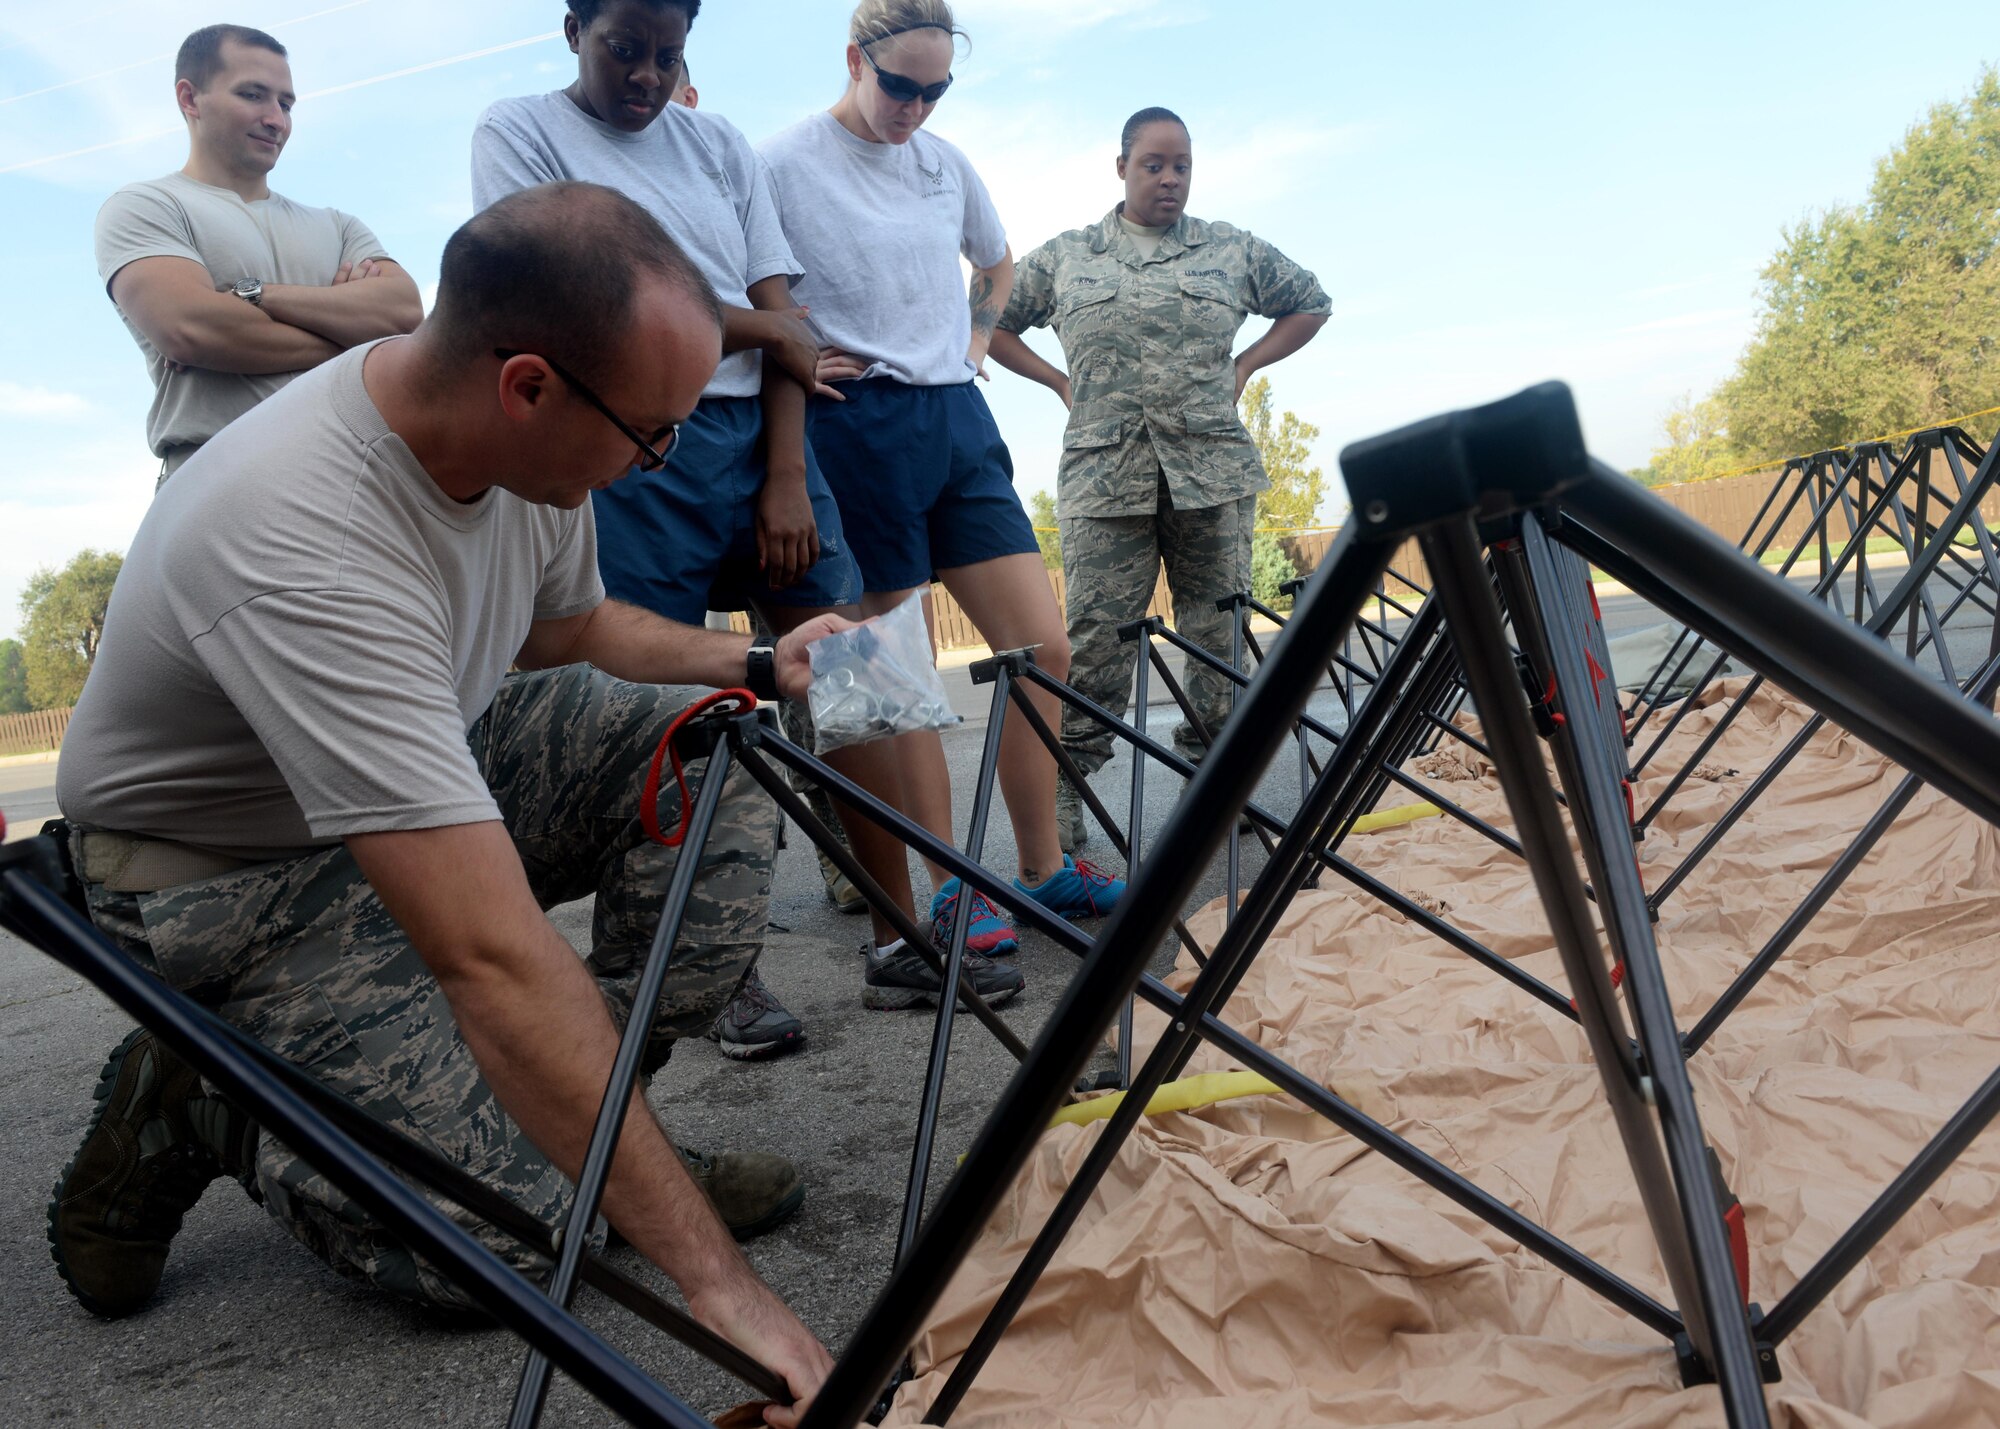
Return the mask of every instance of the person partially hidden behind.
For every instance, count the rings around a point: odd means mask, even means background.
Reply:
[[[848,623],[820,616],[765,648],[603,598],[590,493],[672,457],[678,434],[721,358],[721,314],[712,288],[649,214],[609,188],[562,182],[497,201],[449,239],[435,312],[415,334],[351,350],[292,383],[210,441],[157,497],[130,549],[68,738],[58,783],[93,921],[141,965],[553,1225],[566,1206],[679,853],[646,837],[639,808],[655,741],[703,685],[798,697],[810,680],[806,645]],[[64,1281],[90,1311],[121,1316],[153,1297],[182,1217],[216,1176],[236,1176],[281,1226],[340,1271],[424,1302],[465,1308],[468,1299],[354,1203],[220,1099],[144,1029],[112,1053],[88,1135],[54,1191],[49,1238]],[[677,1282],[695,1316],[782,1374],[802,1407],[831,1365],[822,1346],[752,1270],[732,1240],[776,1225],[804,1195],[794,1168],[777,1155],[678,1153],[636,1092],[602,1206],[612,1227]],[[740,770],[726,784],[643,1067],[657,1073],[675,1037],[702,1033],[752,969],[764,938],[778,813]],[[595,894],[591,953],[581,960],[541,910]],[[532,1274],[546,1264],[453,1210],[499,1253]],[[657,813],[670,828],[682,812],[670,787]]]
[[[411,332],[423,316],[418,288],[361,220],[336,210],[306,206],[272,192],[267,181],[291,135],[294,90],[285,47],[261,30],[214,24],[190,34],[176,57],[175,95],[191,139],[187,162],[179,172],[126,186],[106,201],[96,220],[96,259],[100,278],[144,356],[156,392],[147,423],[148,444],[161,461],[161,485],[210,437],[300,374],[365,341]]]

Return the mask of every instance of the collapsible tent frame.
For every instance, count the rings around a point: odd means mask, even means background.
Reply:
[[[1882,442],[1798,460],[1795,499],[1814,489],[1813,519],[1785,557],[1780,576],[1815,546],[1839,553],[1823,562],[1811,596],[1888,641],[1904,623],[1904,655],[1912,662],[1932,650],[1941,677],[1970,692],[1987,671],[1959,674],[1943,632],[1964,606],[1995,616],[1988,654],[2000,650],[2000,562],[1980,510],[2000,480],[2000,443],[1983,449],[1957,427],[1915,432],[1899,457]],[[1689,1054],[1698,1049],[1793,942],[1885,831],[1894,814],[1870,823],[1685,1040]],[[1703,834],[1688,854],[1647,892],[1655,915],[1822,730],[1826,717],[1814,713]],[[1258,614],[1282,626],[1286,617],[1246,595],[1218,603],[1236,612],[1235,660],[1229,664],[1153,619],[1128,627],[1128,638],[1158,637],[1190,659],[1244,685],[1255,675],[1240,658],[1245,650],[1261,665],[1263,652],[1247,622]],[[1559,994],[1501,961],[1443,916],[1399,896],[1390,906],[1523,987],[1559,1013],[1571,1011]],[[1671,777],[1645,820],[1633,811],[1635,838],[1705,761],[1765,680],[1760,673],[1748,680]],[[1520,846],[1404,768],[1393,771],[1393,781],[1512,853]],[[1448,718],[1466,698],[1462,682],[1444,686],[1422,715],[1435,739],[1449,736],[1490,759],[1487,746]],[[1904,560],[1893,588],[1884,596],[1868,569],[1868,542],[1892,522]],[[1675,646],[1646,682],[1647,689],[1672,685],[1668,667],[1692,662],[1705,642],[1684,627]],[[1306,715],[1298,727],[1303,788],[1320,767],[1305,745],[1309,732],[1331,742],[1337,733]],[[1593,591],[1585,633],[1591,641],[1595,678],[1611,666]],[[1839,504],[1848,512],[1848,533],[1837,548],[1827,539],[1825,516]],[[1168,690],[1204,744],[1209,737],[1177,681]],[[1590,591],[1588,565],[1567,551],[1557,552],[1575,563],[1575,590]],[[1637,742],[1636,722],[1627,711],[1615,743],[1628,748]],[[1759,544],[1766,548],[1792,509],[1787,503],[1763,531]],[[1841,599],[1840,582],[1851,570],[1855,585],[1851,608]],[[1940,610],[1931,582],[1939,580],[1954,593]],[[1760,528],[1782,488],[1774,487],[1752,530]],[[1704,686],[1724,668],[1727,656],[1717,656],[1704,677]],[[1691,699],[1671,719],[1668,734],[1698,702]],[[1397,637],[1378,619],[1376,638],[1393,644]],[[1953,478],[1949,491],[1936,484],[1938,467]],[[1643,692],[1632,708],[1653,710]],[[1337,665],[1333,680],[1357,675]],[[1273,836],[1257,828],[1268,853]],[[1151,663],[1165,670],[1156,650]],[[1337,854],[1342,835],[1327,850]]]
[[[1198,1039],[1206,1039],[1678,1343],[1689,1378],[1714,1375],[1732,1424],[1767,1424],[1761,1385],[1781,1341],[2000,1108],[2000,1075],[1984,1087],[1768,1317],[1755,1314],[1734,1265],[1723,1187],[1702,1134],[1632,849],[1621,748],[1604,708],[1578,592],[1564,581],[1556,547],[1566,545],[1984,817],[2000,822],[2000,732],[1972,701],[1921,676],[1872,639],[1584,455],[1566,392],[1542,388],[1494,407],[1443,418],[1350,450],[1344,458],[1358,519],[1342,536],[1228,727],[1216,742],[1056,1012],[814,1406],[808,1423],[832,1424],[885,1379],[1123,998],[1134,989],[1168,1014],[1169,1027],[926,1417],[944,1423],[1156,1088]],[[1213,1013],[1318,859],[1314,844],[1361,814],[1423,671],[1423,649],[1442,626],[1449,634],[1539,889],[1679,1308],[1668,1310],[1227,1028]],[[1304,702],[1404,536],[1420,538],[1436,596],[1420,609],[1184,999],[1164,997],[1142,969],[1174,914],[1170,889],[1184,888],[1216,850],[1262,768],[1292,734]],[[1600,943],[1537,742],[1537,717],[1507,643],[1495,572],[1530,671],[1606,934]],[[1611,980],[1622,964],[1632,1021],[1628,1032]],[[1482,544],[1500,549],[1494,572],[1480,562]]]
[[[1912,433],[1899,454],[1880,441],[1794,459],[1786,465],[1740,544],[1755,559],[1766,560],[1793,514],[1803,502],[1809,518],[1776,567],[1781,578],[1810,557],[1819,572],[1812,594],[1833,609],[1842,609],[1842,580],[1852,580],[1851,619],[1888,637],[1898,621],[1906,621],[1905,654],[1914,663],[1928,651],[1937,661],[1941,678],[1961,684],[1943,630],[1967,602],[1990,617],[2000,613],[2000,559],[1980,511],[1996,483],[1995,457],[1959,427],[1940,427]],[[1642,684],[1629,705],[1634,772],[1646,770],[1697,702],[1675,694],[1698,657],[1707,663],[1692,685],[1701,692],[1723,673],[1727,657],[1704,655],[1701,637],[1684,627],[1654,672]],[[1637,821],[1642,836],[1681,788],[1754,691],[1754,679]],[[1892,540],[1905,569],[1885,599],[1868,546],[1878,537]],[[1638,745],[1655,715],[1678,700],[1675,710],[1639,751]],[[1831,531],[1836,514],[1845,523],[1846,535],[1836,543]],[[1953,591],[1940,609],[1933,580]]]
[[[1052,745],[1056,743],[1025,689],[1039,685],[1191,780],[1151,850],[1132,849],[1131,889],[1094,942],[978,865],[991,786],[983,777],[965,853],[933,838],[746,713],[695,725],[709,761],[630,1026],[626,1029],[566,1226],[553,1235],[139,970],[63,900],[49,840],[10,845],[0,866],[0,919],[99,986],[408,1243],[477,1295],[531,1347],[512,1422],[535,1423],[552,1365],[637,1424],[704,1422],[566,1313],[577,1281],[592,1282],[767,1393],[773,1377],[604,1264],[574,1229],[590,1225],[724,776],[741,766],[840,863],[839,844],[784,783],[783,767],[801,771],[1081,959],[1079,970],[1029,1049],[972,995],[963,974],[964,911],[939,971],[1023,1060],[932,1211],[921,1216],[931,1143],[921,1124],[896,1266],[805,1417],[809,1429],[852,1425],[868,1414],[1103,1035],[1135,993],[1167,1016],[1167,1028],[925,1419],[945,1423],[1158,1087],[1204,1040],[1675,1343],[1689,1383],[1714,1378],[1732,1425],[1768,1424],[1760,1382],[1776,1373],[1775,1348],[2000,1110],[1998,1071],[1766,1317],[1750,1306],[1732,1254],[1724,1184],[1704,1139],[1632,849],[1623,750],[1567,549],[1620,579],[1690,628],[1908,768],[1903,801],[1923,782],[2000,824],[2000,728],[1961,691],[1925,678],[1868,634],[1782,583],[1586,454],[1567,391],[1552,384],[1488,407],[1448,415],[1350,448],[1342,457],[1356,512],[1198,770],[1041,672],[1024,651],[994,657],[975,672],[994,687],[987,766],[1009,703]],[[1322,868],[1381,889],[1328,850],[1382,794],[1394,752],[1436,735],[1437,700],[1470,695],[1576,1004],[1548,990],[1584,1028],[1668,1277],[1673,1308],[1633,1286],[1233,1029],[1217,1014],[1299,889]],[[1296,732],[1305,704],[1407,537],[1420,541],[1435,587],[1390,646],[1290,822],[1248,802],[1260,774]],[[1242,810],[1280,837],[1184,995],[1145,972],[1194,884]],[[512,1271],[390,1172],[410,1175],[556,1259],[546,1290]],[[924,1095],[931,1129],[953,1019],[940,1006]],[[1569,812],[1566,826],[1539,740],[1548,740]],[[1612,972],[1622,966],[1627,1003],[1621,1012]],[[1095,795],[1092,812],[1120,842]],[[1992,661],[1975,693],[1991,694]]]

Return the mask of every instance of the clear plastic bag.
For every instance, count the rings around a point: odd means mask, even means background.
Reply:
[[[823,753],[868,740],[925,729],[943,729],[963,722],[951,706],[934,664],[922,604],[922,592],[917,592],[890,612],[866,624],[821,639],[806,647],[814,676],[808,690],[808,703],[815,727],[815,752]]]

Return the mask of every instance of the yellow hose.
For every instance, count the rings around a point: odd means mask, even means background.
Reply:
[[[1260,1074],[1241,1071],[1202,1074],[1162,1085],[1148,1101],[1144,1114],[1151,1116],[1171,1112],[1192,1110],[1218,1102],[1251,1095],[1280,1093],[1281,1088]],[[1051,1127],[1067,1124],[1080,1125],[1109,1118],[1124,1098],[1125,1093],[1117,1092],[1064,1107],[1052,1118]]]
[[[1409,823],[1421,819],[1439,815],[1443,811],[1437,806],[1424,801],[1360,815],[1351,826],[1354,833],[1368,833]]]

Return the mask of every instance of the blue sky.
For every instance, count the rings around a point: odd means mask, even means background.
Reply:
[[[1017,251],[1098,217],[1121,195],[1112,167],[1121,120],[1138,107],[1164,103],[1188,118],[1197,157],[1189,211],[1252,228],[1316,271],[1337,307],[1315,345],[1271,373],[1278,402],[1322,427],[1316,455],[1332,476],[1341,444],[1406,420],[1558,375],[1576,387],[1593,448],[1621,467],[1645,461],[1667,405],[1722,378],[1751,332],[1757,274],[1787,223],[1864,195],[1873,164],[1932,103],[1961,97],[2000,49],[1985,5],[1911,2],[1893,12],[1859,4],[1379,4],[1222,0],[963,0],[958,13],[973,42],[930,126],[965,149],[992,189]],[[15,595],[30,571],[87,545],[123,548],[144,513],[156,469],[142,438],[150,389],[138,355],[94,277],[90,231],[97,206],[120,183],[178,168],[186,149],[171,95],[171,55],[186,31],[219,18],[268,27],[289,45],[302,102],[274,186],[294,198],[358,213],[427,287],[446,235],[471,211],[466,139],[490,100],[567,84],[575,63],[560,41],[561,0],[242,0],[224,7],[173,0],[75,0],[67,7],[3,0],[0,15],[0,483],[0,635],[16,625]],[[703,102],[758,139],[838,97],[846,3],[708,0],[688,50]],[[1025,491],[1051,488],[1063,413],[1050,394],[1001,372],[987,390]]]

